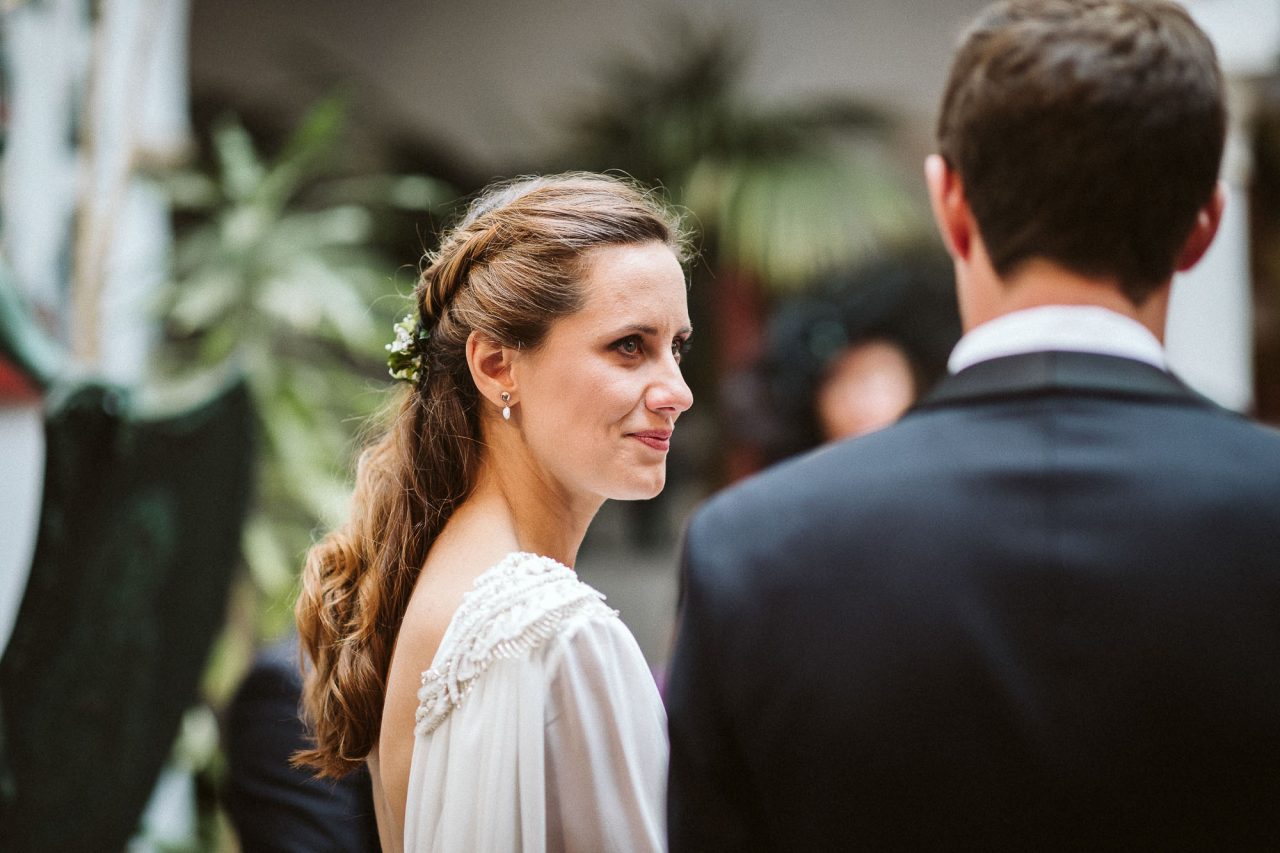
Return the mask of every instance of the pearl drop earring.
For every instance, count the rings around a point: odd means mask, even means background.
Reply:
[[[509,392],[503,391],[500,396],[504,404],[502,411],[502,416],[504,420],[510,420],[511,412],[510,406],[509,404],[511,396]]]

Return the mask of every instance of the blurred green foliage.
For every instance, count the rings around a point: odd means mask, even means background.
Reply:
[[[226,698],[260,640],[282,634],[292,622],[292,602],[304,553],[320,532],[341,523],[350,489],[351,456],[363,425],[387,402],[389,386],[384,349],[395,319],[403,313],[413,279],[396,281],[396,266],[377,247],[384,214],[398,210],[431,211],[454,194],[445,184],[423,176],[338,175],[331,156],[341,141],[347,104],[336,95],[313,107],[273,159],[263,158],[247,130],[233,118],[222,119],[211,129],[211,169],[188,171],[165,178],[182,223],[174,246],[173,279],[161,306],[165,342],[156,363],[157,380],[173,395],[197,395],[232,372],[246,375],[258,416],[257,495],[241,544],[248,575],[233,597],[230,625],[208,675],[207,688],[215,704]]]
[[[746,40],[732,28],[705,29],[678,18],[668,23],[653,59],[634,54],[615,57],[602,68],[602,95],[570,121],[589,167],[622,170],[647,183],[662,184],[675,202],[691,210],[712,267],[750,277],[771,293],[784,294],[800,290],[823,274],[855,265],[880,249],[915,239],[928,223],[917,199],[907,191],[889,154],[890,117],[886,112],[845,96],[769,105],[752,101],[740,90],[750,52]]]

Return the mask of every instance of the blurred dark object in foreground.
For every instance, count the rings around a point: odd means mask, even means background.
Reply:
[[[355,853],[380,850],[368,771],[364,768],[337,781],[316,779],[309,770],[296,768],[289,763],[293,753],[307,745],[306,732],[298,712],[302,688],[296,636],[291,636],[261,651],[229,706],[224,731],[224,747],[228,762],[225,802],[244,853],[344,851]]]
[[[170,751],[184,710],[198,700],[197,685],[213,638],[222,624],[228,584],[239,559],[240,528],[250,493],[253,413],[245,386],[236,382],[194,408],[155,419],[140,417],[127,391],[97,383],[65,383],[54,359],[35,357],[49,346],[9,298],[0,327],[0,359],[21,372],[45,395],[47,463],[38,533],[30,575],[12,635],[0,664],[6,771],[0,787],[0,848],[6,851],[121,850],[129,840]]]
[[[1250,239],[1250,263],[1253,281],[1255,336],[1254,367],[1256,408],[1254,413],[1261,421],[1280,426],[1280,76],[1260,88],[1254,123],[1253,152],[1254,175],[1249,195]]]

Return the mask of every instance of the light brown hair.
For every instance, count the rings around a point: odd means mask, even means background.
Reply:
[[[1041,256],[1087,276],[1113,279],[1136,305],[1173,274],[1178,253],[1215,186],[1225,134],[1223,83],[1212,44],[1180,5],[1160,0],[1015,0],[989,6],[963,35],[944,94],[937,130],[940,154],[957,171],[996,272],[1005,279],[1025,260]]]
[[[314,746],[294,758],[324,776],[339,777],[359,766],[377,742],[392,649],[411,593],[432,542],[472,489],[484,451],[480,422],[480,397],[468,370],[464,346],[473,330],[506,346],[537,349],[555,320],[573,313],[583,305],[581,256],[594,247],[662,242],[683,260],[684,244],[677,217],[653,196],[620,179],[586,172],[517,180],[490,187],[473,202],[460,222],[443,236],[439,249],[428,257],[415,292],[421,326],[431,334],[425,346],[425,369],[402,403],[390,429],[361,455],[349,521],[309,551],[295,614],[305,658],[303,712],[314,736]]]

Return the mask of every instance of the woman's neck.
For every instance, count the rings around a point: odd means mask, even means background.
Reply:
[[[475,489],[459,511],[495,531],[501,530],[513,542],[516,549],[550,557],[572,568],[588,527],[604,499],[576,497],[557,487],[525,461],[518,458],[505,460],[505,465],[492,464],[488,459],[482,464]]]

